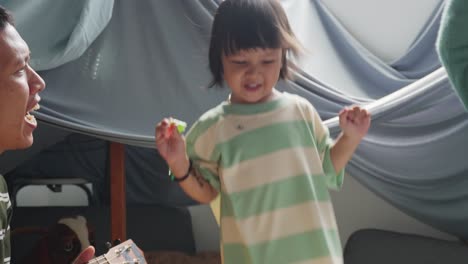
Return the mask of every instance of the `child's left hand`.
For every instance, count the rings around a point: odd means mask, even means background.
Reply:
[[[357,140],[361,140],[367,133],[370,126],[371,118],[370,113],[365,109],[358,106],[354,106],[350,107],[346,107],[339,112],[339,124],[343,134],[349,137]]]

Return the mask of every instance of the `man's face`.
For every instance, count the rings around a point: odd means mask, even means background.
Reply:
[[[35,118],[29,114],[36,106],[40,100],[38,93],[45,88],[45,84],[41,77],[29,66],[30,51],[27,45],[16,30],[12,25],[7,24],[5,28],[0,31],[0,153],[7,150],[27,148],[33,144],[33,131],[37,125]]]

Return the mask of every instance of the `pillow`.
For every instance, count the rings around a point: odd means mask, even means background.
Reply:
[[[452,264],[464,264],[468,263],[468,246],[460,242],[454,241],[442,240],[418,235],[398,233],[396,232],[373,229],[365,229],[357,231],[351,235],[346,244],[344,251],[344,256],[345,264],[373,264],[377,263],[382,264],[439,264],[443,263]]]

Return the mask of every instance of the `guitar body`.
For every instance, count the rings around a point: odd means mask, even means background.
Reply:
[[[32,250],[21,262],[23,264],[71,264],[85,247],[90,245],[94,245],[94,232],[87,226],[86,221],[82,216],[64,218],[60,219],[58,223],[48,228],[31,227],[12,230],[12,235],[27,234],[38,234],[42,236],[36,245]],[[128,240],[115,246],[105,254],[89,261],[88,264],[147,264],[144,255],[131,239]]]
[[[23,230],[17,230],[13,231],[13,235],[17,235],[21,233],[27,234],[30,233],[42,234],[42,238],[38,242],[32,250],[26,257],[22,259],[21,263],[26,264],[34,263],[37,264],[69,264],[77,257],[80,252],[83,245],[79,238],[78,234],[71,228],[65,224],[58,223],[49,228],[31,228]],[[89,235],[89,240],[93,241],[94,233],[90,231]],[[88,229],[85,223],[84,231],[88,233]]]
[[[12,235],[25,234],[40,234],[42,237],[31,251],[21,262],[23,264],[71,264],[76,258],[82,250],[90,245],[94,245],[94,234],[88,226],[84,217],[80,216],[65,218],[60,219],[58,223],[49,228],[32,227],[28,228],[16,229],[12,231]],[[147,263],[141,250],[134,244],[132,240],[128,240],[113,247],[105,254],[89,261],[88,264],[145,264]]]

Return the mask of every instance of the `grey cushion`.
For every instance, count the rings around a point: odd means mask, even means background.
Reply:
[[[420,264],[464,264],[468,263],[468,245],[455,241],[449,241],[416,235],[373,229],[365,229],[354,232],[347,242],[344,251],[345,264]]]

